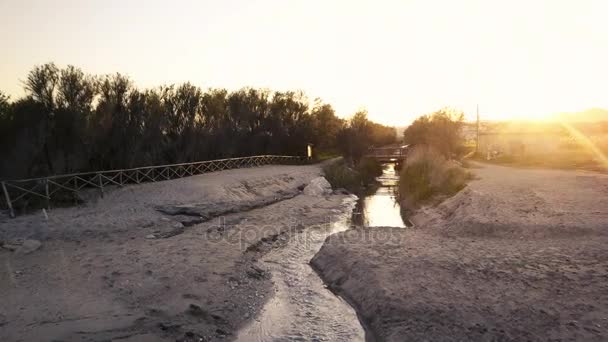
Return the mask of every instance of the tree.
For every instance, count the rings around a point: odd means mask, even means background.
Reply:
[[[53,173],[55,172],[52,155],[52,148],[51,146],[54,127],[55,94],[55,90],[59,77],[59,70],[54,63],[48,63],[40,66],[36,66],[29,74],[25,82],[25,89],[29,96],[36,102],[40,104],[44,107],[43,112],[43,149],[46,162],[48,168],[48,172]]]
[[[448,108],[444,108],[431,114],[422,116],[415,120],[404,132],[404,141],[406,144],[419,145],[424,145],[432,147],[442,154],[445,158],[453,158],[462,152],[463,139],[460,132],[464,122],[464,113]]]
[[[0,167],[0,178],[20,178],[47,175],[56,172],[72,172],[114,169],[260,154],[305,155],[307,143],[314,143],[317,152],[342,150],[350,158],[360,159],[369,146],[387,144],[394,142],[394,129],[368,121],[366,111],[357,112],[349,121],[337,117],[332,106],[318,99],[312,104],[302,91],[287,91],[275,92],[267,89],[245,88],[235,91],[220,89],[203,90],[193,84],[165,85],[150,89],[138,89],[127,76],[119,73],[99,77],[88,74],[73,65],[61,69],[52,63],[33,67],[24,83],[26,97],[13,101],[0,92],[0,146],[5,152],[5,161]]]
[[[128,76],[117,74],[103,76],[99,84],[100,97],[88,129],[93,141],[90,162],[97,169],[129,167],[132,163],[135,144],[140,135],[140,118],[129,114],[129,103],[134,87]]]
[[[375,123],[368,120],[366,110],[360,110],[349,120],[348,125],[339,132],[338,137],[338,144],[341,152],[350,160],[352,164],[358,164],[369,148],[375,146],[381,146],[391,144],[396,141],[396,132],[394,128]]]
[[[0,92],[0,120],[6,119],[8,116],[10,105],[10,97],[2,92],[1,90]]]
[[[337,137],[340,131],[345,126],[345,120],[338,118],[335,114],[333,107],[329,104],[323,103],[320,99],[316,99],[311,113],[313,129],[313,134],[310,140],[316,145],[316,148],[323,150],[328,150],[336,147]]]
[[[29,73],[25,82],[25,89],[34,100],[44,105],[50,115],[55,107],[55,88],[59,79],[59,70],[54,63],[48,63],[43,65],[34,67],[34,69]]]
[[[93,77],[85,75],[81,70],[69,65],[66,69],[60,70],[57,87],[56,106],[54,133],[57,148],[63,152],[64,168],[65,173],[72,171],[70,156],[77,154],[83,153],[82,148],[85,142],[85,131],[87,123],[93,110],[93,101],[97,91],[97,86],[96,81]]]

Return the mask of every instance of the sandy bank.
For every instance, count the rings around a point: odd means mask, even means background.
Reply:
[[[332,287],[351,301],[379,340],[397,341],[420,340],[581,340],[602,341],[608,339],[608,251],[605,247],[608,242],[608,176],[590,173],[483,166],[475,171],[478,177],[462,192],[437,207],[423,209],[414,219],[418,226],[414,229],[368,228],[347,231],[330,237],[311,263]]]
[[[320,173],[320,166],[275,166],[225,171],[158,183],[130,186],[107,193],[104,198],[77,208],[61,208],[50,210],[48,222],[39,214],[0,221],[0,240],[9,241],[32,238],[42,241],[41,248],[25,256],[0,248],[0,341],[96,341],[118,339],[122,341],[155,341],[196,340],[200,336],[208,340],[234,339],[234,332],[247,321],[253,318],[272,294],[272,281],[269,271],[255,262],[267,252],[279,247],[308,226],[322,222],[342,206],[342,196],[316,197],[301,194],[299,189]],[[160,212],[159,208],[189,208],[197,212],[172,212],[168,215]]]

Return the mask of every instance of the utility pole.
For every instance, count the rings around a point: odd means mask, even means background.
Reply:
[[[476,154],[480,153],[479,152],[479,146],[480,128],[480,122],[479,109],[479,105],[477,105],[476,110],[476,120],[477,118],[476,126]]]

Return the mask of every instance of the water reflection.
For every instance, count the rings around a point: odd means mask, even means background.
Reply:
[[[406,227],[410,225],[408,221],[403,219],[400,206],[396,200],[395,189],[398,184],[398,173],[395,169],[395,164],[383,164],[383,174],[377,178],[380,184],[375,193],[368,195],[362,195],[358,202],[353,215],[353,223],[357,225],[370,226],[379,226]]]

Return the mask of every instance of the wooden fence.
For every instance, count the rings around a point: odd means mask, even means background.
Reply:
[[[302,164],[308,161],[308,157],[294,156],[262,155],[256,156],[203,161],[197,162],[143,167],[127,169],[78,173],[17,180],[3,180],[1,184],[4,200],[4,208],[8,209],[11,217],[15,217],[15,204],[32,197],[45,201],[45,206],[49,208],[54,195],[56,196],[61,193],[71,193],[76,199],[76,193],[83,188],[98,188],[103,198],[104,189],[111,185],[122,187],[127,184],[137,184],[147,182],[155,182],[191,176],[204,173],[236,168],[253,167],[274,164]]]

